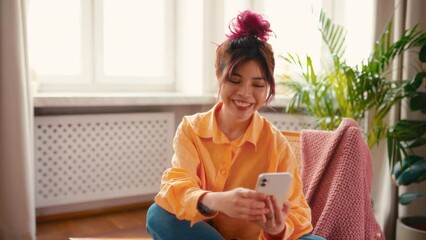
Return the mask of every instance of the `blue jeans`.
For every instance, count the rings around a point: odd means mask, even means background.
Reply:
[[[147,230],[151,237],[156,240],[190,239],[217,240],[222,240],[224,239],[217,230],[213,227],[206,221],[202,221],[195,224],[191,227],[190,225],[190,221],[184,220],[179,220],[175,215],[168,212],[155,203],[148,209],[146,225],[147,223]],[[305,240],[326,240],[323,238],[315,235],[307,234],[298,239]]]

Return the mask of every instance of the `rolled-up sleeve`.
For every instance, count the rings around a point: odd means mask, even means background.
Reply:
[[[178,219],[182,219],[189,220],[193,224],[199,221],[214,217],[214,216],[207,217],[201,214],[197,209],[197,204],[200,197],[208,191],[201,188],[202,183],[197,174],[200,169],[200,157],[190,133],[189,125],[184,119],[177,129],[173,144],[174,152],[172,160],[172,167],[165,171],[162,178],[160,190],[155,198],[155,202],[160,206],[171,213],[175,214]]]

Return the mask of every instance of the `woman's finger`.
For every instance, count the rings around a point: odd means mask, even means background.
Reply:
[[[240,199],[236,200],[235,199],[237,207],[238,206],[240,206],[252,209],[261,209],[265,208],[265,204],[264,201],[260,201],[251,199],[243,198],[238,198]]]
[[[284,215],[288,215],[288,213],[290,209],[290,201],[286,200],[283,205],[281,211],[282,209],[282,211]]]
[[[238,206],[237,209],[238,213],[243,214],[245,214],[251,216],[260,216],[268,213],[269,211],[269,209],[265,208],[250,208],[243,206]]]
[[[271,200],[274,210],[274,214],[275,222],[277,225],[281,225],[283,222],[283,217],[284,219],[283,213],[284,212],[280,211],[280,207],[277,200],[275,196],[271,196]]]
[[[273,223],[275,216],[275,212],[272,201],[271,200],[271,196],[268,196],[266,201],[267,209],[269,209],[269,213],[267,214],[265,214],[266,220],[267,222],[271,222],[272,221]]]
[[[260,201],[264,201],[266,199],[266,195],[264,193],[253,191],[255,190],[247,189],[242,189],[242,190],[237,193],[241,196],[241,197],[255,200]]]

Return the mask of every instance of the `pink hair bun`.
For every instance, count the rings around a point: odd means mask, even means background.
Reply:
[[[235,39],[245,37],[251,37],[249,36],[255,37],[260,40],[265,42],[268,40],[269,36],[272,31],[270,28],[270,23],[262,18],[264,17],[259,14],[246,10],[240,14],[230,22],[229,27],[231,34],[225,35],[230,39]]]

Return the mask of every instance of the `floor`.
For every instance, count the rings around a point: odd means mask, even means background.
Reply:
[[[41,223],[37,223],[37,240],[69,240],[69,238],[97,237],[120,238],[148,238],[149,236],[146,231],[145,224],[146,214],[147,208],[130,210],[87,217]]]

